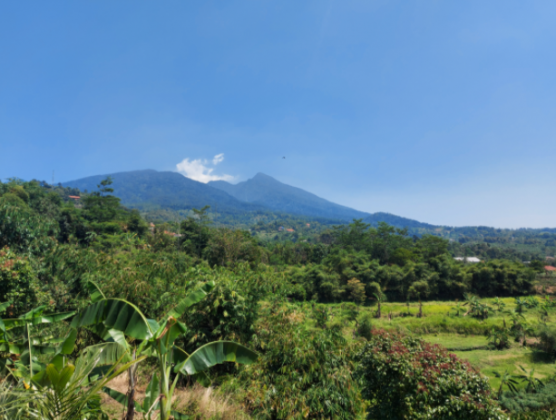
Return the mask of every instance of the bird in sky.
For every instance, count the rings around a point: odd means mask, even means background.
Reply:
[[[285,157],[284,155],[283,159],[287,158]]]

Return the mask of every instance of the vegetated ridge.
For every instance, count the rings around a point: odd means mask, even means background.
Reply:
[[[116,196],[120,198],[124,205],[142,210],[167,209],[175,211],[211,206],[211,212],[232,216],[261,213],[283,213],[319,219],[328,219],[332,222],[346,222],[360,218],[373,226],[382,221],[398,227],[432,229],[436,226],[382,212],[372,214],[360,211],[328,201],[302,189],[282,183],[267,175],[259,173],[251,179],[234,185],[224,181],[214,181],[207,184],[192,180],[174,172],[160,172],[153,170],[135,171],[93,176],[64,183],[64,186],[89,191],[95,190],[100,181],[108,176],[112,178]]]
[[[174,172],[165,171],[161,172],[153,170],[138,170],[140,171],[121,172],[108,175],[98,175],[64,183],[64,187],[77,188],[82,191],[93,191],[102,180],[108,177],[112,178],[116,196],[120,198],[124,205],[139,209],[156,207],[177,210],[200,208],[209,205],[213,211],[216,210],[221,213],[232,214],[242,212],[251,212],[259,210],[266,210],[262,206],[243,202],[238,200],[227,193],[186,177]]]
[[[241,201],[261,205],[266,207],[272,210],[295,214],[310,216],[317,216],[329,218],[335,218],[350,221],[356,218],[365,218],[370,214],[339,205],[331,202],[299,188],[282,183],[271,177],[262,173],[258,173],[252,178],[246,181],[234,185],[224,181],[213,181],[208,184],[213,187],[226,192]]]

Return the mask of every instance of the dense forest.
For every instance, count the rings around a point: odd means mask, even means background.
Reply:
[[[174,390],[208,384],[230,397],[238,411],[235,418],[292,419],[506,418],[484,377],[444,349],[415,338],[374,328],[370,319],[360,316],[359,307],[377,306],[378,319],[382,302],[418,303],[435,300],[460,300],[474,307],[469,316],[482,317],[474,299],[530,296],[543,269],[546,252],[553,250],[556,232],[468,228],[447,232],[413,232],[381,222],[372,225],[356,219],[348,225],[292,216],[261,213],[251,225],[235,226],[214,222],[209,206],[152,221],[136,210],[125,208],[115,195],[109,178],[101,181],[96,191],[84,192],[36,181],[24,182],[14,179],[0,185],[0,345],[3,406],[0,418],[109,418],[101,403],[101,392],[122,403],[127,420],[136,412],[145,418],[202,418],[199,405],[174,406]],[[144,364],[153,375],[143,403],[133,402],[134,381],[130,379],[127,393],[108,388],[110,381],[123,372],[132,372]],[[332,321],[326,307],[340,303],[343,317],[356,325],[347,338],[342,325]],[[54,417],[43,417],[61,400],[71,410]],[[468,265],[453,257],[474,254],[485,261]],[[27,392],[32,392],[37,402],[29,407]],[[505,242],[534,248],[504,247]]]

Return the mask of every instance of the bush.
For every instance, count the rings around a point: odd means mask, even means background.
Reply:
[[[371,340],[372,334],[372,324],[371,317],[369,314],[365,314],[359,322],[357,328],[357,335],[364,338],[368,340]]]
[[[367,419],[486,419],[504,418],[490,395],[490,387],[487,379],[483,377],[466,362],[461,360],[438,345],[433,345],[416,338],[390,334],[383,331],[373,331],[373,336],[370,342],[366,344],[356,358],[360,362],[355,372],[363,385],[362,395],[370,404]]]
[[[545,352],[552,355],[556,354],[556,327],[552,326],[544,326],[539,332],[540,346]]]
[[[548,409],[556,406],[556,383],[550,383],[541,388],[535,393],[527,393],[523,388],[516,393],[510,392],[505,392],[501,395],[500,404],[503,408],[513,413],[518,413],[531,412]]]
[[[7,247],[0,250],[0,303],[9,301],[13,303],[7,310],[7,314],[9,318],[17,317],[22,314],[27,312],[39,304],[40,300],[40,291],[38,281],[36,275],[31,266],[28,259],[16,255]]]

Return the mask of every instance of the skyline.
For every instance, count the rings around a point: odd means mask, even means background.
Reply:
[[[498,227],[556,227],[554,190],[556,146],[555,91],[552,75],[556,59],[550,53],[556,33],[551,21],[556,5],[544,0],[523,5],[518,1],[454,4],[431,2],[410,5],[397,1],[260,2],[238,1],[190,4],[170,0],[163,7],[142,1],[109,3],[55,1],[47,3],[3,4],[0,15],[0,52],[8,65],[0,67],[0,178],[43,179],[50,182],[54,170],[57,183],[94,175],[145,169],[178,171],[203,181],[220,178],[237,183],[262,172],[328,200],[369,213],[383,211],[437,225],[457,226],[482,225]]]

